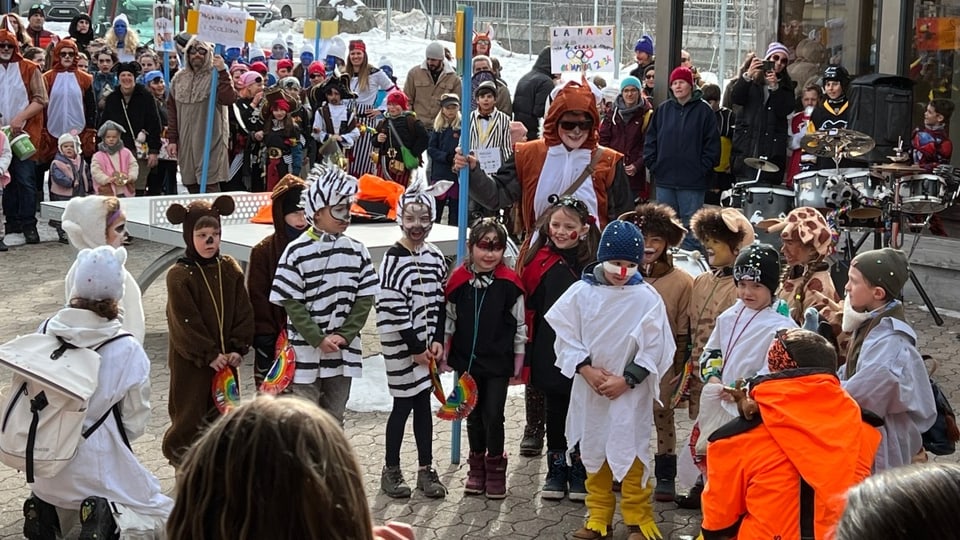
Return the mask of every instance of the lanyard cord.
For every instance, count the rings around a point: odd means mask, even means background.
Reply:
[[[735,323],[728,341],[726,350],[722,351],[724,358],[729,358],[734,346],[736,346],[742,336],[753,321],[760,313],[760,311],[756,311],[750,319],[746,321],[745,325],[741,330],[739,334],[738,333],[734,339],[733,332],[735,332],[741,316],[746,308],[745,305],[738,313]]]
[[[474,293],[474,310],[473,333],[471,348],[470,358],[466,372],[469,373],[474,359],[479,330],[479,317],[488,287],[484,287],[482,294],[477,294],[476,287]],[[478,301],[478,295],[479,297],[479,304]]]
[[[223,333],[225,304],[224,306],[223,291],[222,270],[221,261],[218,256],[217,262],[219,291],[220,297],[220,305],[218,306],[215,296],[201,265],[197,265],[211,298],[213,301],[214,308],[217,319],[221,352],[226,355],[225,341]]]

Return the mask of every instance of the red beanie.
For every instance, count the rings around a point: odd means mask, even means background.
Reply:
[[[258,73],[264,76],[268,73],[268,69],[265,63],[257,61],[259,62],[253,62],[250,66],[250,70]]]
[[[693,86],[693,76],[692,71],[688,68],[682,66],[674,69],[671,73],[669,79],[670,84],[677,80],[682,80]]]
[[[323,63],[319,61],[314,61],[309,65],[308,70],[308,75],[319,74],[325,76],[326,74],[325,67]]]
[[[400,106],[404,110],[408,110],[408,99],[404,92],[400,91],[395,91],[388,94],[387,99],[387,105],[395,105]]]
[[[349,43],[349,51],[359,50],[365,52],[366,52],[366,47],[365,43],[361,40],[351,40]]]
[[[278,61],[277,65],[277,69],[286,69],[290,70],[293,69],[293,64],[292,60],[288,59],[283,59]]]
[[[278,99],[274,104],[272,108],[274,110],[278,110],[276,109],[282,110],[288,112],[290,111],[290,105],[287,101],[283,99]]]

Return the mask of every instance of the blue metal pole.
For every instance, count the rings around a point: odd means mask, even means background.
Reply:
[[[206,124],[202,167],[200,183],[200,193],[206,193],[212,143],[213,125],[216,108],[218,80],[219,76],[218,72],[214,67],[212,76],[211,87]],[[217,55],[224,55],[224,45],[216,44],[214,54]]]
[[[169,60],[171,52],[164,50],[163,55],[163,73],[165,85],[166,86],[165,95],[169,95],[170,77],[170,64]]]
[[[470,148],[470,120],[472,87],[469,83],[472,63],[471,33],[473,26],[473,7],[463,5],[464,19],[462,34],[456,37],[463,45],[463,56],[460,71],[462,81],[461,100],[461,112],[462,118],[460,147],[463,154],[468,155]],[[466,257],[466,247],[469,195],[469,167],[465,167],[459,173],[459,185],[458,229],[457,262],[463,262]],[[459,464],[461,455],[460,445],[461,439],[461,426],[462,422],[458,420],[453,423],[452,429],[451,452],[451,464]]]

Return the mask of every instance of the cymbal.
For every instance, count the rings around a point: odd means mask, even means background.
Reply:
[[[744,164],[752,168],[765,172],[774,173],[780,170],[779,166],[769,161],[762,158],[744,158]]]
[[[864,155],[872,150],[876,143],[869,135],[854,130],[844,129],[831,129],[833,130],[820,131],[805,135],[800,142],[800,147],[804,152],[821,157],[833,158],[838,156],[853,157]]]
[[[912,165],[900,163],[886,163],[882,164],[876,164],[870,165],[870,169],[882,172],[888,171],[891,172],[922,172],[925,170],[920,167]]]

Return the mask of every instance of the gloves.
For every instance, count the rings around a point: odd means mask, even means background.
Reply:
[[[716,349],[710,349],[703,352],[699,360],[701,377],[704,382],[711,377],[721,378],[723,364],[723,360],[721,351]]]

